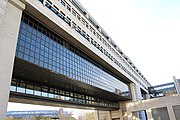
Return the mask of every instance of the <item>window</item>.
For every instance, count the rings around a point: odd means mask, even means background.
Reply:
[[[144,110],[142,111],[137,111],[132,113],[132,116],[133,120],[147,120],[147,118],[146,111]]]
[[[76,17],[77,12],[73,9],[72,10],[72,14]]]
[[[154,120],[170,120],[168,112],[166,107],[162,107],[164,108],[158,108],[152,109],[152,116]]]
[[[61,3],[64,7],[65,5],[65,4],[64,0],[61,0]]]
[[[69,9],[67,10],[71,12],[71,6],[67,3],[66,2],[67,7],[65,8]]]
[[[76,23],[72,22],[72,28],[76,28]]]
[[[22,81],[18,83],[17,91],[21,93],[25,93],[25,85],[24,81]]]
[[[23,59],[27,61],[45,68],[55,72],[58,74],[62,74],[70,78],[78,81],[82,81],[89,84],[94,86],[108,91],[113,92],[115,88],[119,88],[121,85],[121,91],[125,92],[129,92],[128,86],[122,82],[112,75],[106,72],[106,68],[102,66],[96,61],[88,56],[82,51],[78,48],[74,46],[64,39],[59,36],[54,32],[49,29],[48,28],[32,18],[31,17],[27,18],[23,15],[23,19],[22,19],[20,28],[16,53],[16,57]],[[90,42],[103,53],[111,59],[114,60],[114,59],[108,52],[103,49],[103,47],[94,40],[84,31],[78,26],[68,17],[66,17],[66,21],[71,21],[73,26],[77,32],[79,32],[84,38]],[[37,86],[34,89],[34,94],[40,96],[48,97],[49,96],[53,97],[52,92],[48,92],[47,88],[42,88]],[[26,93],[33,94],[31,86],[27,86],[27,90]],[[21,89],[18,88],[19,91],[25,92],[23,88]],[[61,10],[61,14],[65,14]],[[13,91],[17,88],[12,88]],[[53,96],[59,98],[59,96]],[[92,31],[94,29],[91,27]],[[33,25],[32,27],[29,25]]]
[[[77,14],[77,18],[80,22],[81,20],[81,18],[79,14]]]

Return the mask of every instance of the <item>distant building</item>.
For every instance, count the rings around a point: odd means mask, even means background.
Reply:
[[[131,102],[126,103],[125,107],[127,112],[127,116],[129,116],[129,119],[127,120],[145,120],[149,119],[156,120],[180,120],[180,79],[177,79],[174,77],[173,76],[174,82],[164,84],[150,87],[147,89],[149,89],[149,93],[151,97],[151,99],[144,100],[132,102],[130,103]]]
[[[177,94],[177,89],[176,91],[175,83],[173,82],[169,83],[164,84],[151,87],[149,87],[149,92],[152,98],[153,97],[154,98],[155,97],[159,97],[166,96],[170,95]]]
[[[40,110],[26,111],[8,111],[6,115],[8,117],[18,118],[31,117],[39,117],[39,116],[43,117],[47,117],[58,118],[56,117],[60,114],[63,114],[65,116],[70,116],[68,115],[72,116],[72,113],[70,112],[64,111],[61,109],[59,110]]]
[[[155,86],[150,87],[148,88],[150,96],[151,96],[151,98],[157,97],[170,96],[176,94],[180,94],[180,79],[177,79],[174,77],[173,76],[174,82],[163,84]]]

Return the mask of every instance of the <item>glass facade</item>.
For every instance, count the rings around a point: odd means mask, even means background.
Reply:
[[[146,112],[147,111],[144,110],[140,111],[132,112],[133,120],[147,120],[147,117]]]
[[[151,87],[147,88],[149,89],[149,93],[150,93],[152,97],[159,97],[166,96],[170,95],[177,94],[177,93],[174,82],[170,82],[172,83],[168,83],[164,84]]]
[[[132,72],[138,76],[140,75],[143,79],[147,82],[147,81],[141,73],[136,69],[135,68],[135,66],[132,66],[135,70],[134,70],[126,63],[127,62],[131,63],[130,64],[130,65],[134,65],[131,62],[127,61],[126,62],[125,61],[121,58],[124,57],[125,60],[127,60],[130,59],[125,56],[127,55],[123,55],[122,51],[119,49],[116,50],[121,54],[118,54],[112,46],[117,46],[113,43],[112,45],[112,42],[106,42],[110,40],[104,40],[108,38],[107,37],[105,34],[104,38],[100,35],[102,34],[103,36],[103,29],[101,29],[101,30],[101,34],[99,30],[98,31],[94,30],[97,28],[93,28],[92,25],[96,27],[97,27],[96,23],[92,22],[95,21],[89,16],[86,20],[72,8],[74,7],[69,5],[65,0],[61,0],[61,4],[62,5],[58,6],[52,2],[54,1],[48,0],[39,0],[43,5],[44,3],[44,7],[46,7],[61,19],[58,20],[62,20],[72,28],[86,39],[92,45],[103,54],[110,60],[114,62],[119,68],[125,72],[135,80],[147,90],[147,87],[138,80],[132,73]],[[75,19],[66,14],[66,11],[61,10],[61,7],[65,7],[71,14],[79,20],[82,24],[78,24],[73,20]],[[130,69],[130,71],[119,62],[119,60],[114,58],[114,55],[118,57],[120,59],[124,61],[126,64]],[[116,53],[113,55],[103,48],[102,44],[104,44],[107,48],[108,49],[114,53]],[[92,36],[85,32],[87,32],[87,29],[94,35],[97,39],[92,38]],[[79,5],[73,0],[72,1],[71,1],[73,4],[74,5],[79,8]],[[86,26],[84,27],[88,28],[86,29],[83,29],[81,25]],[[93,24],[88,24],[87,19]],[[100,44],[97,40],[98,38],[101,42]],[[78,9],[82,12],[82,9]],[[148,84],[150,85],[149,82]]]
[[[16,57],[17,57],[50,70],[59,74],[65,75],[66,76],[72,79],[80,81],[91,85],[102,89],[111,92],[115,92],[115,90],[119,90],[122,95],[128,95],[122,93],[127,93],[129,91],[128,86],[110,74],[106,72],[108,70],[106,70],[101,66],[100,66],[98,62],[90,58],[80,50],[69,43],[63,38],[55,33],[39,22],[30,16],[25,13],[24,12],[22,19],[21,25],[20,26],[20,30],[18,38],[17,48],[16,53]]]
[[[37,83],[32,82],[19,79],[17,79],[13,78],[11,84],[10,91],[15,92],[22,93],[24,94],[37,96],[45,98],[49,98],[55,100],[61,100],[66,101],[73,102],[81,104],[87,104],[97,106],[116,108],[119,108],[119,103],[117,102],[113,102],[105,100],[100,99],[95,97],[90,96],[72,92],[71,91],[63,90],[54,87],[50,87],[46,85],[42,85]]]

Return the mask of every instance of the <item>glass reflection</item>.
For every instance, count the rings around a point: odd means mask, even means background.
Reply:
[[[33,95],[38,96],[49,98],[53,98],[54,99],[68,101],[75,102],[84,104],[88,104],[104,106],[109,107],[115,107],[119,108],[119,104],[118,102],[114,102],[102,100],[101,99],[90,96],[74,93],[68,91],[64,91],[59,89],[54,88],[45,86],[41,86],[36,84],[32,85],[32,84],[26,81],[21,80],[17,79],[12,79],[11,87],[10,91]],[[23,81],[24,86],[16,86]],[[45,89],[43,88],[46,88],[47,92],[41,91]],[[34,89],[29,89],[29,86],[33,88]],[[16,83],[14,84],[12,84],[12,83]]]
[[[125,93],[129,93],[129,91],[128,86],[115,77],[104,68],[101,66],[95,61],[78,49],[70,44],[64,39],[59,36],[28,15],[24,13],[23,15],[19,33],[16,54],[17,57],[38,65],[45,68],[60,74],[62,74],[68,77],[94,86],[110,92],[116,92],[116,88],[120,91],[116,94],[121,94],[129,96],[129,94],[123,94]],[[46,96],[44,93],[42,94]],[[33,24],[28,24],[31,23]],[[39,94],[41,93],[36,93]]]

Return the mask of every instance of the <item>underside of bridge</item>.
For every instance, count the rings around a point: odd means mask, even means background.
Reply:
[[[124,97],[117,94],[106,91],[76,80],[71,79],[63,75],[59,74],[26,61],[16,57],[15,62],[13,74],[13,78],[11,83],[10,102],[28,103],[31,104],[47,105],[51,106],[68,107],[80,108],[91,109],[110,110],[114,110],[119,109],[119,102],[121,101],[130,100],[130,98],[128,97]]]

